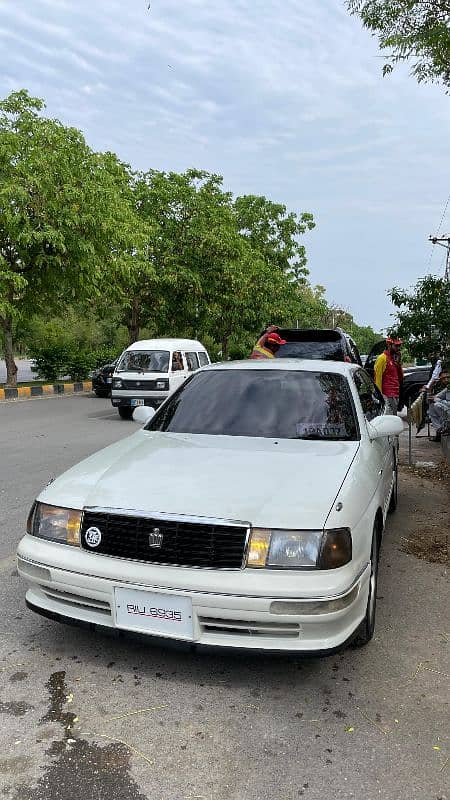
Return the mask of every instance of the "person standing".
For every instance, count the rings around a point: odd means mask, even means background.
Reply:
[[[446,388],[429,398],[429,404],[428,413],[432,424],[436,432],[435,436],[431,441],[440,442],[442,432],[446,427],[450,419],[450,388],[448,387],[449,375],[447,372],[441,372],[440,381]]]
[[[259,338],[250,355],[250,359],[269,359],[274,358],[279,349],[282,345],[286,344],[286,340],[282,339],[276,331],[275,326],[270,326],[270,328]]]
[[[422,387],[421,392],[426,392],[430,390],[434,385],[440,381],[441,375],[443,371],[443,360],[441,354],[435,354],[432,358],[432,362],[434,366],[429,377],[428,383]]]
[[[400,339],[388,337],[386,340],[386,349],[378,357],[375,362],[374,371],[375,382],[378,388],[383,394],[385,401],[385,413],[397,415],[401,383],[403,379],[403,373],[401,365],[401,347],[402,343]]]

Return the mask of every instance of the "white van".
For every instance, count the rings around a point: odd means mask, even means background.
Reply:
[[[135,407],[144,405],[156,408],[175,390],[181,385],[192,372],[203,366],[210,364],[209,356],[204,346],[197,340],[168,338],[137,341],[128,347],[117,361],[113,375],[111,401],[113,406],[117,408],[122,419],[131,419]]]

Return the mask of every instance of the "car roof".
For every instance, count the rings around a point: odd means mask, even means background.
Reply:
[[[205,347],[200,342],[196,340],[177,338],[163,338],[159,339],[152,339],[137,341],[130,345],[126,350],[159,349],[182,349],[192,348],[196,349],[205,350]]]
[[[332,373],[347,375],[362,367],[358,364],[330,360],[330,361],[315,359],[284,358],[282,359],[252,359],[236,361],[221,362],[203,367],[201,371],[220,370],[279,370],[304,371]]]

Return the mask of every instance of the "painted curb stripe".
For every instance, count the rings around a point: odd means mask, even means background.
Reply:
[[[86,392],[92,391],[92,382],[88,381],[79,382],[64,384],[60,383],[54,384],[47,384],[42,386],[38,386],[10,388],[0,388],[0,401],[11,400],[28,399],[34,397],[39,397],[44,395]]]

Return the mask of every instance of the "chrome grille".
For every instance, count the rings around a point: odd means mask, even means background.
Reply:
[[[100,554],[109,555],[126,559],[169,565],[218,569],[237,569],[243,566],[248,530],[246,526],[161,518],[128,515],[109,512],[84,510],[81,537],[81,546],[86,550]],[[101,542],[94,547],[87,545],[86,532],[93,527],[101,531]]]

